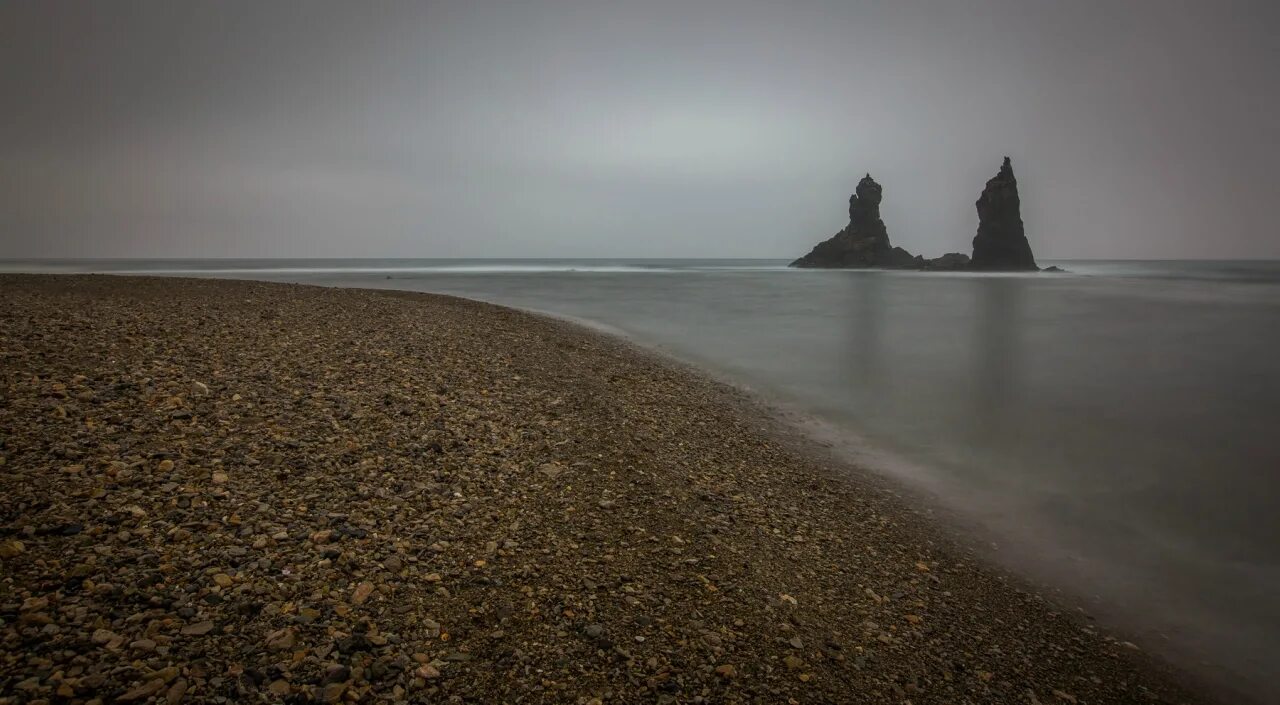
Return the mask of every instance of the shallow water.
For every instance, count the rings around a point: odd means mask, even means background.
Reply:
[[[595,321],[736,380],[862,439],[877,451],[864,457],[885,473],[902,472],[982,527],[1008,560],[1065,589],[1137,633],[1144,646],[1173,655],[1265,700],[1280,701],[1271,673],[1280,659],[1280,370],[1280,262],[1062,262],[1071,274],[994,275],[787,270],[783,262],[752,260],[478,260],[222,261],[6,263],[0,269],[172,273],[449,293]]]

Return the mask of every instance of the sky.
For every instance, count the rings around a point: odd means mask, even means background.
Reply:
[[[916,1],[586,0],[346,2],[6,0],[0,14],[0,257],[796,257],[846,225],[848,195],[865,172],[884,185],[882,212],[893,243],[927,256],[969,251],[977,223],[974,201],[1007,154],[1019,179],[1026,229],[1037,258],[1280,258],[1280,39],[1280,2],[969,0]]]

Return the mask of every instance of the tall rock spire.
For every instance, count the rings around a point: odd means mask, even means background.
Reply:
[[[1038,271],[1030,245],[1024,233],[1024,228],[1020,213],[1020,201],[1016,181],[1009,157],[1006,156],[997,175],[988,180],[980,197],[976,203],[979,219],[978,231],[973,241],[972,269],[995,271]]]
[[[918,264],[910,254],[901,248],[892,247],[879,209],[882,197],[882,188],[868,173],[858,184],[854,193],[849,200],[849,223],[842,231],[815,246],[810,253],[792,263],[793,267],[828,268],[910,267]]]

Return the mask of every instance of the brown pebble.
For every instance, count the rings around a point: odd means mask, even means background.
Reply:
[[[179,679],[169,688],[165,696],[166,702],[170,705],[176,705],[182,701],[188,689],[188,682],[184,679]]]
[[[204,635],[210,632],[214,626],[214,622],[210,620],[206,620],[185,626],[181,629],[181,633],[185,635],[200,636]]]
[[[361,582],[355,589],[352,596],[352,602],[357,605],[363,604],[374,591],[374,585],[369,582]]]
[[[165,687],[165,682],[157,679],[152,679],[137,686],[116,698],[117,701],[132,701],[145,699],[158,692]]]

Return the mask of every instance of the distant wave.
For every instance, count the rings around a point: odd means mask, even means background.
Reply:
[[[847,270],[796,270],[788,267],[785,259],[379,259],[195,259],[141,260],[118,259],[86,260],[0,260],[0,272],[99,273],[140,275],[277,277],[298,276],[379,276],[396,278],[433,275],[620,274],[772,272],[847,273]],[[1045,260],[1042,265],[1057,264],[1071,275],[1112,279],[1159,279],[1251,284],[1263,283],[1280,284],[1280,261],[1238,261]],[[1035,277],[1036,273],[938,272],[892,271],[902,276]]]
[[[737,262],[723,260],[654,262],[627,262],[553,261],[531,262],[509,261],[477,262],[436,262],[413,265],[393,263],[369,264],[358,261],[323,263],[310,261],[293,264],[263,261],[261,266],[251,262],[236,261],[230,265],[219,260],[197,261],[99,261],[20,261],[0,262],[0,271],[18,271],[31,272],[189,275],[197,276],[220,275],[372,275],[405,276],[433,274],[479,274],[598,273],[654,273],[760,271],[787,271],[786,263]]]
[[[1088,276],[1151,279],[1184,280],[1249,283],[1280,283],[1280,261],[1269,260],[1062,260],[1053,263],[1073,273]]]

